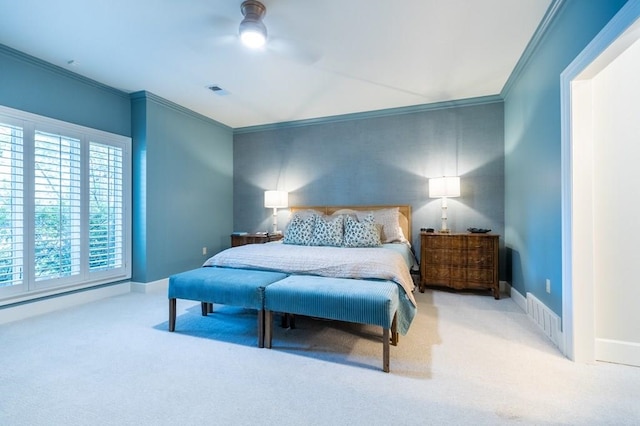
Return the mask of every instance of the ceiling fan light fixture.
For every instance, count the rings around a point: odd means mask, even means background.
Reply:
[[[253,25],[241,25],[240,30],[240,39],[244,45],[250,48],[258,48],[263,46],[266,42],[266,29],[263,24],[261,29],[259,26]]]
[[[246,0],[241,5],[241,11],[244,17],[243,21],[240,23],[239,30],[240,39],[245,46],[252,48],[257,48],[261,47],[266,43],[267,35],[267,30],[262,20],[266,12],[266,9],[264,5],[258,1],[252,0]]]

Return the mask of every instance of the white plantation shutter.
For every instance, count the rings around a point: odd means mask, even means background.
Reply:
[[[0,287],[5,287],[23,284],[24,225],[23,220],[24,197],[23,131],[20,127],[4,124],[0,120]]]
[[[55,120],[0,106],[0,305],[128,279],[131,275],[131,143],[130,138]]]
[[[34,146],[34,211],[35,215],[34,234],[35,277],[37,281],[48,279],[65,277],[80,274],[81,226],[81,207],[80,140],[55,134],[36,131]]]
[[[89,152],[89,183],[90,187],[89,212],[89,269],[94,270],[101,270],[121,267],[123,263],[123,164],[123,150],[118,147],[91,142]]]

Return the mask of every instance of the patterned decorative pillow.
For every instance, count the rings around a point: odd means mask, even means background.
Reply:
[[[326,218],[319,216],[316,217],[315,227],[313,232],[313,236],[309,245],[316,246],[341,246],[343,242],[344,225],[344,216],[339,216]]]
[[[389,208],[370,211],[360,211],[356,212],[358,218],[361,222],[368,214],[373,214],[375,222],[382,226],[381,235],[381,239],[382,243],[403,242],[407,242],[399,222],[399,207]]]
[[[302,216],[295,213],[286,230],[283,243],[287,244],[304,245],[309,245],[313,236],[314,229],[317,215],[313,214],[314,215]]]
[[[377,247],[381,245],[379,226],[376,225],[373,214],[368,214],[360,222],[350,216],[345,216],[344,243],[342,244],[346,247]]]

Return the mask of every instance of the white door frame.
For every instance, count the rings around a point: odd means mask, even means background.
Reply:
[[[640,0],[629,0],[601,31],[561,74],[561,134],[562,212],[562,276],[563,280],[562,295],[562,322],[564,342],[564,355],[577,362],[595,362],[594,284],[593,257],[593,220],[591,169],[593,157],[591,133],[588,129],[591,97],[591,79],[627,48],[640,39]],[[572,99],[576,101],[573,106]]]

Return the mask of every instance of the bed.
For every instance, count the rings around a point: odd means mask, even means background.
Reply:
[[[399,305],[397,313],[397,331],[401,334],[406,334],[416,313],[416,303],[413,294],[415,288],[410,272],[416,262],[407,237],[411,237],[411,208],[407,205],[397,206],[335,206],[291,207],[291,219],[285,231],[284,239],[280,241],[234,247],[223,251],[208,259],[203,266],[283,272],[292,275],[306,275],[319,277],[348,279],[356,287],[361,280],[395,283],[399,289]],[[368,241],[375,229],[380,237],[380,241]],[[338,237],[340,225],[343,230],[342,242]],[[313,221],[313,226],[308,226]]]

